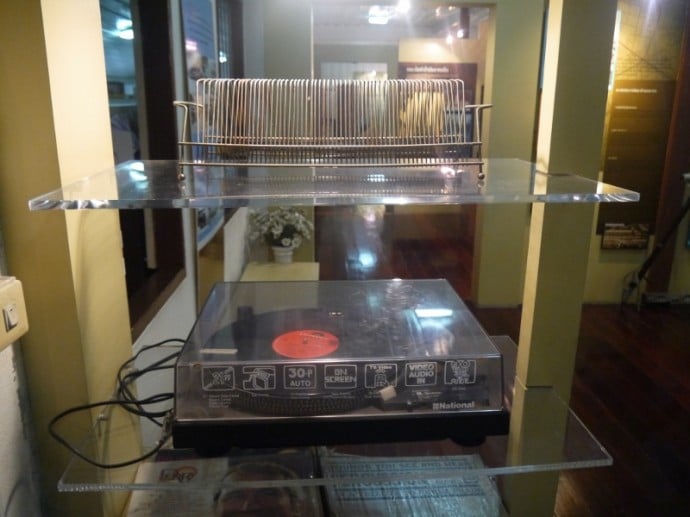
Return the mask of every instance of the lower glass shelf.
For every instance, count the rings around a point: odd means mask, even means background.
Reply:
[[[391,483],[416,486],[420,490],[430,482],[434,488],[464,486],[470,492],[493,477],[515,474],[610,466],[613,459],[567,405],[551,388],[530,388],[537,394],[540,414],[564,416],[561,425],[545,425],[530,429],[530,444],[520,444],[513,432],[505,436],[489,436],[481,445],[474,447],[461,446],[449,440],[426,442],[390,443],[285,449],[232,450],[228,456],[209,458],[199,457],[190,449],[174,449],[168,444],[147,460],[118,468],[99,468],[76,456],[71,459],[58,485],[58,491],[72,492],[125,490],[130,491],[188,491],[198,497],[205,497],[229,489],[292,487],[326,487],[326,491],[363,490],[364,486],[384,485],[392,490]],[[124,437],[138,436],[139,420],[115,407],[107,418],[102,419],[81,445],[81,451],[99,451],[99,462],[112,455]],[[503,355],[507,407],[512,405],[513,386],[516,346],[507,336],[491,337]],[[288,463],[290,473],[279,476],[252,472],[241,478],[228,474],[229,470],[237,470],[239,464],[264,464]]]

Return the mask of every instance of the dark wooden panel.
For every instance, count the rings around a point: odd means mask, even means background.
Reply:
[[[673,226],[679,213],[685,189],[681,179],[682,175],[690,172],[690,113],[690,8],[686,7],[684,25],[684,35],[682,43],[680,63],[677,81],[678,85],[675,98],[673,115],[669,137],[669,145],[661,191],[661,199],[657,219],[660,231],[660,235],[664,236],[673,231]],[[649,289],[659,292],[664,292],[668,289],[674,253],[673,246],[666,246],[660,253],[649,272],[648,279]]]
[[[663,173],[669,126],[675,88],[675,81],[659,80],[620,80],[615,82],[611,95],[610,113],[604,158],[604,181],[622,186],[640,192],[642,202],[623,208],[603,204],[600,209],[597,229],[600,233],[606,222],[633,224],[638,223],[648,224],[654,233],[660,188]]]

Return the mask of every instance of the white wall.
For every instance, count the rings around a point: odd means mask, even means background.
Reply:
[[[20,517],[41,515],[40,505],[41,501],[38,480],[38,471],[35,460],[32,442],[33,435],[31,429],[21,352],[21,345],[16,343],[0,352],[0,407],[3,417],[0,421],[0,455],[3,459],[0,471],[0,514],[4,517]]]
[[[164,340],[173,338],[186,339],[196,318],[195,285],[192,276],[188,275],[177,288],[134,344],[134,353],[139,352],[143,347],[157,343]],[[142,376],[137,383],[137,392],[141,399],[160,393],[172,392],[174,388],[174,376],[172,370],[163,370],[158,372]],[[140,369],[165,356],[179,349],[179,345],[168,345],[150,351],[144,352],[136,363],[136,367]],[[153,446],[161,436],[161,429],[145,419],[141,419],[141,426],[142,442],[145,447]],[[148,406],[147,409],[152,411],[165,407],[170,407],[171,403],[166,402],[158,406]]]

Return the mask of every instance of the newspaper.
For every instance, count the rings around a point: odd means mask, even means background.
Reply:
[[[337,517],[353,516],[370,517],[446,516],[446,515],[475,517],[500,515],[501,504],[497,488],[488,476],[468,476],[457,477],[457,471],[474,469],[484,466],[477,455],[388,458],[375,458],[338,454],[322,448],[319,455],[323,477],[374,478],[381,481],[345,484],[335,483],[325,488],[326,502],[330,516]],[[449,478],[442,478],[439,472],[449,472]]]
[[[311,449],[293,449],[286,450],[245,452],[227,457],[213,458],[201,458],[188,451],[167,450],[159,454],[154,461],[144,463],[139,467],[136,479],[136,484],[149,484],[158,488],[154,490],[134,490],[130,499],[127,517],[157,516],[176,517],[188,516],[201,517],[224,515],[254,515],[323,517],[319,487],[302,487],[298,480],[313,478],[315,474],[315,457]],[[285,486],[271,482],[286,479]]]

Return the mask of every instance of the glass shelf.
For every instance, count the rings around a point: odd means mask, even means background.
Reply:
[[[58,490],[65,492],[103,491],[116,490],[211,491],[223,488],[294,486],[340,486],[352,484],[402,482],[418,480],[465,480],[480,477],[491,477],[523,473],[611,466],[612,457],[551,388],[538,388],[544,413],[567,415],[561,433],[552,426],[544,426],[528,461],[517,459],[521,455],[512,453],[508,436],[490,436],[478,447],[463,447],[449,440],[432,442],[390,443],[310,448],[309,453],[334,470],[329,474],[315,471],[295,479],[275,481],[231,481],[224,477],[224,468],[237,454],[219,458],[199,458],[191,450],[165,448],[151,459],[125,467],[111,469],[97,468],[74,455],[58,484]],[[135,418],[107,418],[100,421],[81,446],[81,450],[91,450],[98,441],[107,450],[108,444],[116,442],[119,435],[130,435],[137,430]],[[491,338],[503,356],[507,406],[511,406],[516,350],[514,342],[505,335]],[[183,473],[192,471],[186,467],[192,467],[196,475],[190,478]],[[549,443],[563,444],[556,447],[542,446]],[[276,454],[273,450],[256,452]]]
[[[482,168],[483,180],[478,167],[452,168],[446,166],[339,168],[311,167],[246,167],[184,166],[184,180],[177,174],[182,170],[177,161],[130,161],[49,193],[30,199],[30,210],[173,208],[196,208],[285,205],[420,204],[464,204],[554,202],[560,203],[631,202],[639,200],[639,193],[574,175],[539,172],[533,163],[512,159],[486,159]]]

